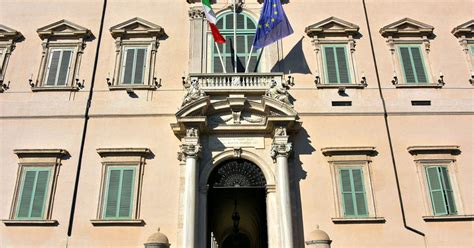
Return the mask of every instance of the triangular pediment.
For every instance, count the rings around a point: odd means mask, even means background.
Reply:
[[[138,17],[136,17],[116,25],[110,28],[111,33],[114,38],[118,37],[129,36],[140,36],[145,37],[156,36],[158,37],[164,34],[164,29],[160,26],[151,22],[150,22]]]
[[[22,36],[22,34],[18,31],[4,25],[0,24],[0,40],[4,41],[7,40],[11,40],[15,41],[21,38]]]
[[[321,34],[354,34],[358,32],[359,28],[356,24],[334,17],[330,17],[326,19],[306,27],[305,31],[310,37]]]
[[[388,25],[380,29],[380,33],[385,37],[392,36],[429,36],[433,35],[434,27],[430,25],[414,20],[410,18],[405,18],[398,21]]]
[[[43,39],[53,37],[67,37],[86,38],[92,35],[90,30],[79,25],[63,19],[40,28],[37,31],[38,35]]]
[[[456,27],[452,30],[452,34],[456,36],[456,37],[467,36],[471,37],[474,36],[474,19],[471,20]]]

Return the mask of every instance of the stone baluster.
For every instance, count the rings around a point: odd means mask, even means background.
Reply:
[[[271,156],[276,163],[277,173],[277,191],[280,197],[279,202],[281,213],[281,223],[282,247],[294,247],[293,239],[292,216],[290,191],[288,167],[288,160],[292,147],[292,143],[288,142],[289,136],[287,135],[286,128],[282,127],[277,127],[275,130],[274,138],[271,150]]]
[[[183,236],[182,247],[191,248],[196,247],[197,214],[196,209],[197,209],[198,179],[198,158],[201,151],[201,146],[199,143],[199,139],[198,130],[195,128],[190,128],[186,130],[186,135],[182,140],[182,145],[180,145],[180,152],[178,152],[178,157],[181,161],[185,161],[185,183],[183,205],[184,212],[183,217]]]

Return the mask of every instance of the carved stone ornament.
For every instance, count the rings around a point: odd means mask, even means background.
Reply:
[[[184,161],[186,158],[187,157],[198,157],[202,149],[202,146],[198,144],[183,144],[181,145],[180,146],[180,150],[178,153],[178,158],[180,161]]]
[[[198,129],[196,128],[190,128],[186,130],[186,137],[198,137]]]
[[[276,158],[280,156],[288,157],[289,156],[292,149],[292,143],[290,142],[286,143],[279,143],[281,144],[276,143],[272,144],[271,150],[271,154],[270,154],[273,159],[274,162],[276,162]]]
[[[264,187],[266,183],[265,177],[259,167],[252,163],[248,161],[242,160],[233,160],[219,167],[212,176],[211,181],[211,186],[214,187]]]
[[[196,100],[206,95],[204,91],[201,89],[197,80],[192,80],[190,87],[186,90],[188,90],[183,100],[182,105],[183,106]]]
[[[203,19],[205,15],[203,9],[200,7],[193,7],[189,9],[188,13],[189,17],[191,20],[196,19]]]
[[[291,105],[290,101],[289,100],[289,95],[287,91],[287,86],[283,85],[278,85],[276,81],[272,81],[272,82],[269,89],[266,92],[266,96],[270,97],[274,99],[288,104]]]

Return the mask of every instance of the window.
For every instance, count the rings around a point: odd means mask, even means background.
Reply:
[[[64,86],[67,84],[69,75],[70,75],[71,59],[73,54],[73,50],[69,49],[51,49],[48,61],[48,65],[44,85],[47,86]]]
[[[431,201],[434,215],[448,215],[457,213],[454,198],[454,196],[449,177],[448,168],[444,166],[430,166],[426,167],[426,171],[428,186],[430,193]]]
[[[344,217],[364,217],[368,216],[367,206],[366,195],[364,187],[364,179],[363,172],[362,168],[356,168],[340,168],[339,172],[341,187],[341,192],[344,211]]]
[[[334,45],[324,45],[323,48],[323,56],[324,58],[326,82],[331,83],[337,83],[350,84],[350,76],[348,64],[347,54],[347,50],[346,46]]]
[[[474,86],[474,29],[472,28],[474,24],[474,18],[456,27],[452,30],[452,34],[457,38],[465,54],[466,61],[470,67],[470,73],[468,81]]]
[[[321,149],[322,153],[328,160],[331,172],[331,178],[335,202],[335,216],[331,219],[335,224],[344,223],[360,223],[364,222],[373,223],[385,223],[385,218],[376,215],[375,196],[372,189],[371,170],[371,163],[372,159],[377,153],[374,147],[329,147]]]
[[[398,48],[406,83],[428,83],[428,78],[426,74],[425,65],[422,54],[420,46],[399,46]]]
[[[367,86],[367,82],[365,76],[357,70],[355,47],[356,47],[356,40],[361,36],[357,25],[335,17],[331,17],[306,27],[305,31],[308,36],[312,38],[312,43],[315,48],[317,65],[315,75],[316,88],[337,88],[342,86],[352,88],[363,88]]]
[[[111,27],[110,30],[111,34],[115,41],[116,46],[115,51],[115,65],[113,69],[113,77],[106,80],[110,90],[138,89],[149,90],[154,90],[158,88],[159,84],[155,75],[156,55],[159,44],[159,40],[165,35],[164,29],[158,25],[137,17]]]
[[[91,220],[93,225],[118,225],[141,225],[145,222],[139,218],[140,208],[140,192],[144,167],[146,159],[152,157],[151,151],[147,148],[101,148],[96,150],[102,158],[102,169],[101,188],[99,194],[98,209],[96,219]]]
[[[0,93],[8,89],[8,86],[5,87],[3,84],[5,80],[5,76],[8,63],[11,54],[15,47],[16,43],[23,39],[23,35],[19,32],[15,30],[0,24]]]
[[[228,12],[218,17],[217,26],[226,40],[226,44],[218,44],[213,41],[212,35],[209,35],[212,46],[212,72],[218,73],[224,71],[216,46],[218,46],[221,53],[223,62],[225,66],[225,71],[229,73],[233,72],[236,65],[237,69],[237,72],[245,72],[246,64],[250,56],[250,59],[248,70],[250,72],[258,72],[258,64],[260,49],[253,49],[252,53],[250,54],[255,34],[256,24],[253,19],[244,13],[240,13],[237,15],[236,28],[236,41],[234,41],[233,30],[233,14]],[[234,64],[234,53],[237,53],[237,65]],[[237,44],[237,51],[234,51],[234,45]]]
[[[89,41],[92,35],[90,30],[73,23],[66,20],[62,20],[37,29],[37,33],[43,42],[43,51],[38,74],[35,82],[31,82],[30,84],[33,91],[40,91],[63,90],[67,91],[78,90],[83,86],[80,82],[79,74],[82,55],[86,46],[86,41]]]
[[[127,219],[131,219],[132,215],[132,211],[134,199],[134,188],[135,168],[131,166],[124,166],[126,167],[118,166],[115,169],[114,166],[109,166],[107,170],[107,176],[106,187],[105,194],[106,192],[103,214],[104,219],[116,219],[122,218]]]
[[[125,48],[124,56],[122,60],[123,62],[122,69],[121,84],[144,84],[144,75],[146,68],[146,62],[147,48],[127,47],[129,48]]]
[[[14,151],[19,159],[19,168],[12,202],[12,206],[9,219],[3,221],[5,225],[58,225],[57,221],[53,219],[52,207],[58,172],[63,159],[67,159],[70,155],[66,150],[58,149],[19,149]]]

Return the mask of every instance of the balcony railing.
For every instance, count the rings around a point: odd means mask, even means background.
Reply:
[[[188,79],[188,84],[195,80],[197,81],[200,88],[206,92],[212,93],[213,92],[255,92],[257,93],[266,91],[274,80],[277,84],[281,84],[284,79],[283,73],[212,73],[190,73]]]

